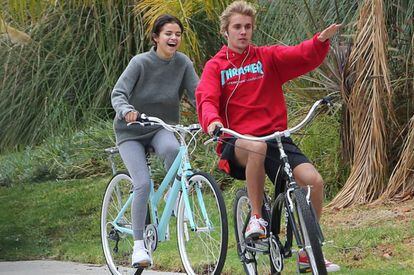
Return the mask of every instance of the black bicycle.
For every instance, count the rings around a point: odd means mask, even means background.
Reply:
[[[302,128],[311,121],[320,105],[331,105],[329,97],[316,101],[304,120],[295,127],[263,137],[255,137],[243,135],[227,128],[221,128],[212,140],[218,141],[220,133],[226,133],[238,138],[254,141],[276,140],[283,165],[278,170],[278,179],[275,185],[275,198],[273,202],[265,192],[262,212],[263,218],[268,222],[266,239],[245,239],[245,231],[250,218],[250,205],[246,189],[237,190],[233,208],[235,233],[236,237],[238,254],[247,274],[280,274],[284,267],[284,259],[293,256],[293,237],[299,250],[304,250],[309,259],[310,268],[301,268],[297,260],[297,272],[300,273],[312,271],[313,274],[327,274],[322,249],[324,238],[310,199],[310,186],[303,188],[296,183],[287,157],[282,145],[281,137],[288,137]]]

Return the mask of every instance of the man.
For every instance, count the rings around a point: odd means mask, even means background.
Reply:
[[[255,9],[244,1],[236,1],[227,7],[220,17],[221,31],[228,43],[210,60],[206,63],[201,79],[196,91],[196,97],[198,116],[203,129],[211,135],[215,128],[224,126],[245,135],[262,136],[287,129],[287,110],[282,88],[283,84],[318,67],[323,61],[329,50],[329,40],[337,31],[340,25],[334,24],[312,38],[296,46],[282,46],[276,45],[259,47],[251,44],[255,20]],[[219,168],[238,179],[245,179],[252,211],[250,220],[245,233],[245,238],[257,238],[266,234],[266,223],[261,216],[265,177],[265,173],[275,182],[278,154],[271,142],[265,143],[232,138],[228,138],[226,144],[219,144],[217,151],[220,156]],[[296,180],[301,186],[312,186],[311,200],[319,218],[321,214],[323,198],[323,180],[315,168],[289,137],[282,141],[287,154]],[[305,252],[301,252],[299,261],[302,267],[309,266]],[[326,261],[327,271],[338,271],[339,266]]]

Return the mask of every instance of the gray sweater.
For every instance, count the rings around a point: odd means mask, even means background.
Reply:
[[[152,47],[151,50],[133,57],[125,70],[119,78],[111,94],[111,102],[116,114],[114,121],[114,127],[117,145],[126,140],[138,140],[151,138],[161,127],[155,126],[144,127],[137,125],[127,126],[126,122],[124,118],[127,113],[135,110],[146,115],[158,117],[171,124],[177,124],[179,120],[180,100],[185,89],[189,99],[193,106],[195,106],[194,92],[199,80],[191,61],[185,54],[178,52],[170,60],[166,60],[159,58]]]

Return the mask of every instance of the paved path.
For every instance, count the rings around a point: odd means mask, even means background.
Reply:
[[[27,275],[25,274],[34,275],[58,274],[67,275],[92,275],[111,274],[106,266],[102,266],[90,264],[86,264],[71,262],[66,262],[47,260],[39,260],[37,261],[28,261],[6,262],[0,262],[0,275]],[[173,275],[181,274],[179,273],[162,272],[156,271],[147,270],[142,273],[144,275],[162,275],[164,274]],[[128,269],[125,274],[134,274],[135,270],[133,269]]]

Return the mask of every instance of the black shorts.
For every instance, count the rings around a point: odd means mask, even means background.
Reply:
[[[240,166],[235,159],[235,155],[234,150],[235,146],[236,138],[226,138],[223,143],[221,158],[226,160],[229,162],[230,170],[230,176],[240,180],[245,180],[245,167]],[[280,153],[275,140],[265,142],[268,144],[265,162],[265,169],[266,173],[271,181],[275,183],[277,179],[275,177],[282,173],[278,173],[279,168],[283,163],[280,159]],[[283,137],[282,142],[284,150],[288,157],[289,163],[292,170],[297,166],[303,163],[311,163],[308,159],[301,151],[293,142],[291,138],[287,138]]]

